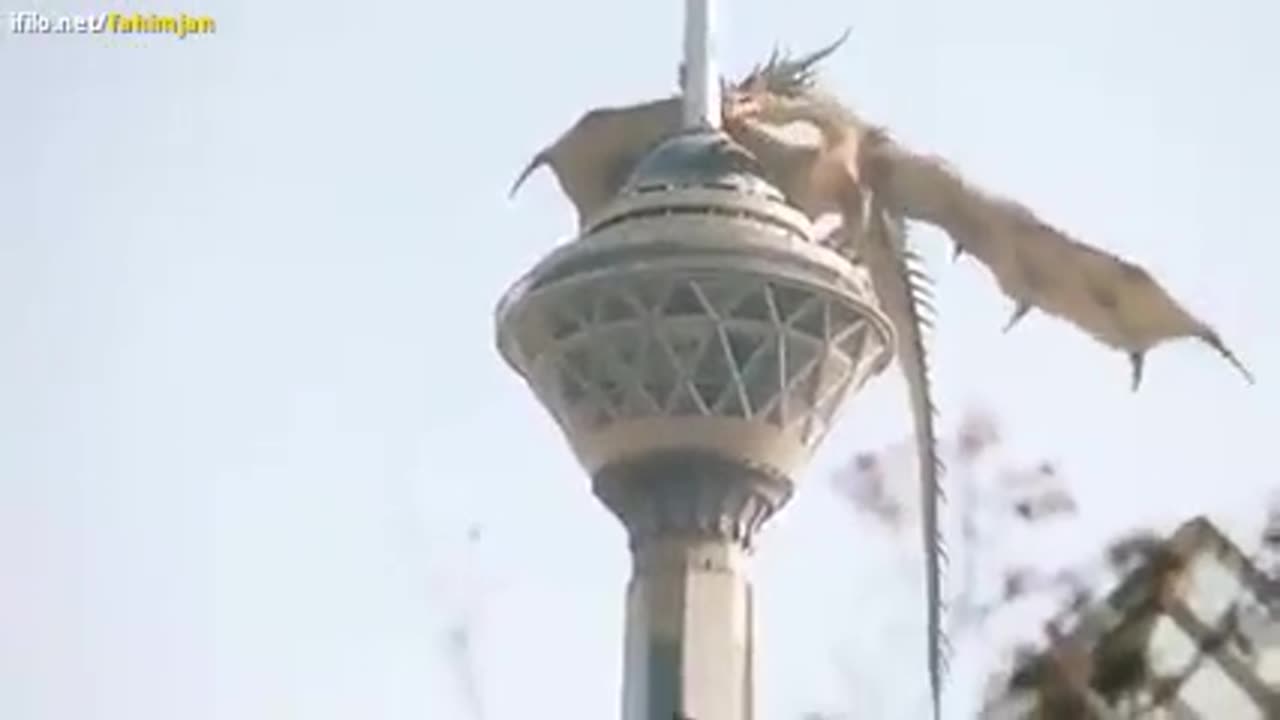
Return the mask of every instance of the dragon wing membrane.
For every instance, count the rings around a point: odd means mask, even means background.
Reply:
[[[643,155],[662,140],[678,132],[682,124],[682,98],[676,96],[626,106],[596,108],[587,112],[555,141],[534,156],[514,181],[509,194],[514,195],[533,172],[543,165],[549,165],[576,210],[580,228],[618,193]],[[808,150],[788,140],[768,137],[767,131],[741,125],[726,128],[730,135],[759,159],[785,194],[802,191],[804,174],[817,154],[816,148]],[[738,86],[758,85],[798,89],[812,85],[815,66],[847,41],[851,30],[847,30],[830,45],[795,60],[782,58],[776,51],[766,64],[757,66]]]
[[[1180,338],[1196,338],[1212,347],[1253,383],[1252,375],[1211,326],[1188,311],[1143,267],[1083,243],[1039,219],[1031,210],[1016,202],[987,192],[971,184],[941,158],[910,152],[879,131],[868,134],[862,145],[859,160],[861,177],[877,191],[891,211],[943,228],[956,244],[956,253],[970,254],[988,268],[1002,291],[1016,303],[1007,330],[1033,307],[1069,322],[1104,345],[1127,353],[1133,366],[1133,389],[1141,384],[1143,358],[1152,347]]]
[[[581,226],[619,192],[634,168],[650,149],[679,130],[681,121],[680,99],[674,98],[616,108],[599,108],[587,112],[555,142],[535,155],[519,174],[509,191],[513,196],[533,172],[545,164],[551,167],[563,191],[575,208]],[[812,206],[809,175],[819,153],[817,145],[791,139],[755,121],[744,119],[726,123],[726,133],[758,161],[768,179],[794,204],[802,208]]]
[[[551,167],[562,189],[576,209],[580,227],[618,193],[636,165],[649,149],[679,130],[682,117],[681,98],[675,97],[619,107],[599,108],[588,111],[556,141],[535,155],[513,183],[510,194],[514,195],[530,175],[544,164]]]
[[[513,183],[510,194],[514,195],[533,172],[545,164],[551,167],[563,191],[575,208],[580,227],[619,192],[634,168],[650,149],[680,129],[682,109],[678,97],[622,107],[594,109],[586,113],[555,142],[535,155]],[[820,151],[815,144],[789,138],[767,126],[746,118],[725,123],[725,132],[758,161],[766,176],[792,203],[803,209],[815,206],[808,177]]]

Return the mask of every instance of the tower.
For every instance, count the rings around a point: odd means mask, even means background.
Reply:
[[[849,396],[891,360],[892,327],[877,308],[862,271],[814,241],[811,223],[759,175],[753,158],[718,130],[708,0],[689,0],[686,46],[686,129],[659,144],[637,164],[624,188],[575,240],[552,251],[505,294],[496,311],[498,348],[558,423],[591,482],[594,494],[622,523],[628,534],[633,563],[626,602],[623,720],[752,720],[753,706],[754,606],[746,566],[757,531],[789,500],[799,473]]]

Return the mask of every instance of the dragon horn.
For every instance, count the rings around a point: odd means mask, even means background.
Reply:
[[[509,198],[513,197],[530,174],[550,160],[549,153],[545,150],[538,153],[533,157],[514,182],[509,192]]]
[[[763,63],[757,63],[745,77],[735,85],[739,89],[748,89],[752,84],[760,82],[764,78],[772,74],[779,60],[779,47],[775,44],[768,59]]]
[[[782,60],[784,56],[780,47],[776,42],[772,49],[768,60],[766,64],[767,67],[772,68],[779,64]]]
[[[838,39],[830,44],[798,59],[778,59],[776,52],[761,73],[770,89],[788,94],[806,89],[814,83],[814,65],[827,57],[847,41],[853,28],[847,27]]]
[[[842,46],[849,38],[853,27],[849,26],[843,32],[834,42],[829,45],[814,52],[794,62],[798,70],[806,70],[813,65],[829,56]]]

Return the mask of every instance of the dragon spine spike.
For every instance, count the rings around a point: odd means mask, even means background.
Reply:
[[[918,297],[915,300],[918,310],[923,310],[928,312],[921,315],[919,319],[922,326],[929,330],[933,330],[936,322],[937,312],[935,308],[925,299]]]
[[[927,282],[930,279],[928,275],[921,271],[916,271],[908,270],[910,277],[920,283],[918,287],[913,288],[917,296],[927,298],[935,298],[933,286]]]

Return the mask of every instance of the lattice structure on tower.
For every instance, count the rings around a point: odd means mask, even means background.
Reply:
[[[553,313],[545,342],[555,343],[555,356],[543,368],[546,405],[569,433],[596,435],[620,424],[639,433],[634,424],[654,420],[667,424],[671,418],[738,418],[749,424],[755,437],[769,437],[771,444],[794,445],[794,452],[811,446],[823,436],[848,386],[865,378],[877,356],[863,351],[869,337],[868,323],[861,311],[836,297],[818,295],[780,280],[750,284],[694,270],[677,274],[656,267],[653,272],[628,275],[608,284],[579,286],[547,312]],[[663,443],[662,430],[645,427],[649,442]]]
[[[636,170],[635,179],[581,237],[551,254],[517,285],[498,309],[505,330],[498,343],[507,359],[523,372],[590,472],[623,458],[695,444],[731,458],[751,459],[785,475],[809,458],[846,396],[888,365],[893,330],[876,308],[865,274],[811,239],[808,222],[771,187],[741,167],[745,159],[719,135],[695,133],[673,138]]]

